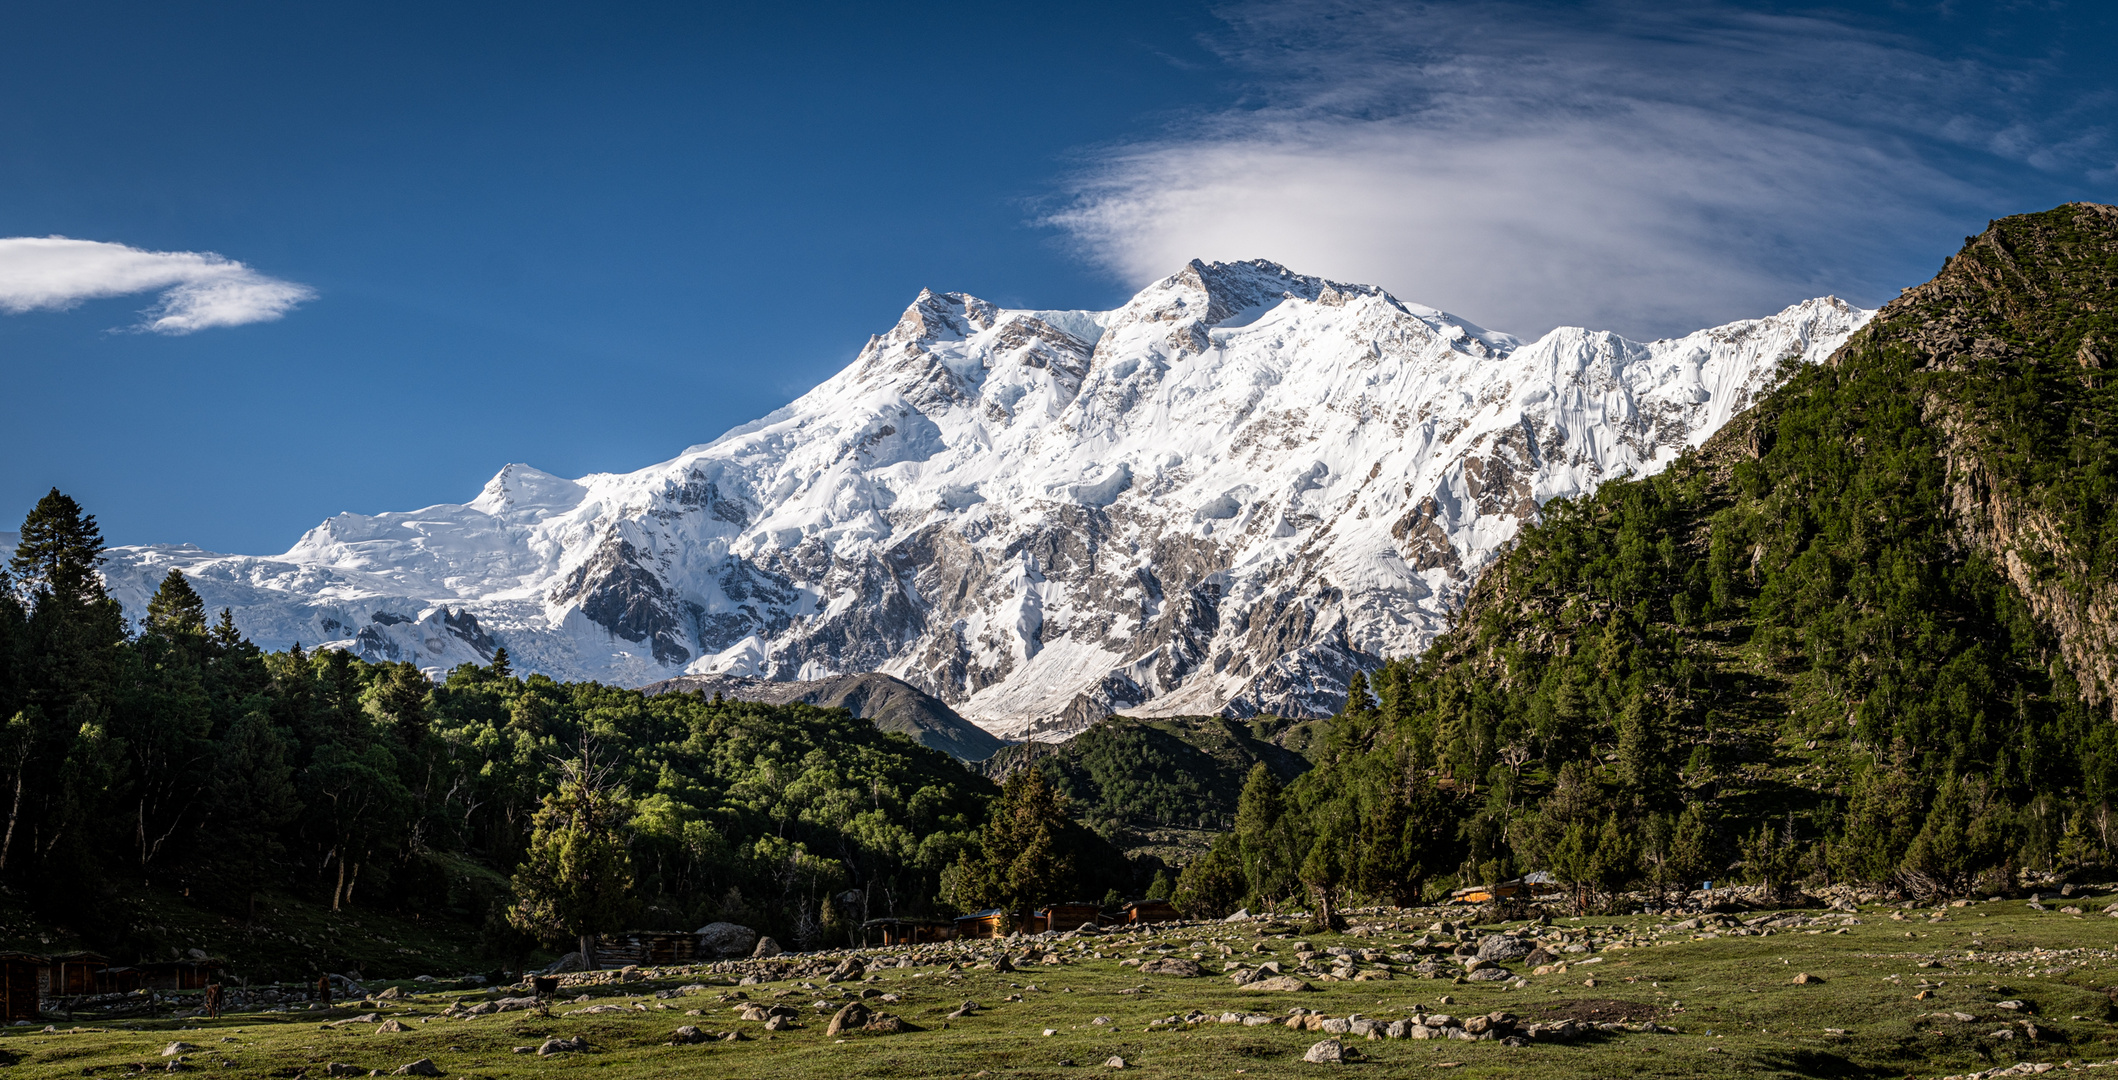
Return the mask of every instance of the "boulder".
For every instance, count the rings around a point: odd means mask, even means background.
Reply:
[[[707,1040],[707,1036],[694,1025],[683,1025],[674,1031],[671,1040],[671,1045],[680,1045],[701,1043]]]
[[[394,1069],[392,1075],[409,1076],[440,1076],[444,1073],[430,1059],[422,1058]]]
[[[784,951],[774,938],[767,936],[762,936],[758,941],[751,954],[753,958],[772,958],[780,956]]]
[[[1514,978],[1514,974],[1506,968],[1495,966],[1487,966],[1468,973],[1466,977],[1468,981],[1503,981]]]
[[[540,974],[549,975],[586,970],[586,963],[581,953],[577,952],[568,952],[552,964],[541,970]]]
[[[584,1038],[549,1038],[534,1051],[539,1056],[552,1056],[563,1053],[584,1052],[589,1048]]]
[[[1795,985],[1802,985],[1819,984],[1824,981],[1822,978],[1805,972],[1797,973],[1790,982]]]
[[[407,1026],[397,1019],[392,1018],[381,1023],[376,1030],[376,1034],[402,1033],[410,1030]]]
[[[1237,911],[1224,919],[1225,922],[1236,922],[1247,921],[1252,918],[1246,907]]]
[[[1171,957],[1143,963],[1139,969],[1143,974],[1176,976],[1189,978],[1202,976],[1205,972],[1200,963],[1187,959]]]
[[[752,929],[736,924],[724,922],[713,922],[697,930],[699,948],[702,953],[718,957],[736,957],[750,954],[759,941],[759,935]]]
[[[1338,1038],[1330,1038],[1312,1045],[1305,1053],[1303,1059],[1307,1063],[1332,1064],[1344,1063],[1347,1059],[1346,1048]]]
[[[1531,945],[1520,938],[1505,934],[1489,934],[1479,942],[1476,955],[1481,959],[1489,961],[1503,961],[1524,957],[1532,951]]]
[[[826,1037],[836,1037],[856,1029],[864,1028],[873,1018],[867,1007],[858,1002],[850,1002],[841,1008],[829,1021],[825,1033]]]
[[[1290,975],[1279,975],[1254,980],[1244,985],[1243,989],[1277,992],[1305,992],[1313,990],[1312,986],[1300,978]]]
[[[863,1032],[873,1034],[895,1034],[918,1030],[914,1026],[897,1016],[890,1014],[877,1014],[862,1027]]]
[[[866,971],[861,961],[852,957],[848,957],[840,962],[826,978],[826,982],[833,983],[852,981],[856,981],[864,977]]]

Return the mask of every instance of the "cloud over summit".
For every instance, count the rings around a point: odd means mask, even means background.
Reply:
[[[295,306],[316,296],[312,288],[262,274],[242,263],[208,252],[155,252],[120,244],[54,236],[0,238],[0,310],[10,314],[70,308],[88,300],[152,292],[160,293],[158,302],[143,312],[137,330],[172,335],[278,319]]]
[[[1639,335],[1682,332],[1833,291],[1870,304],[1925,276],[1957,238],[1990,217],[2022,210],[2023,176],[2065,198],[2115,191],[2107,102],[2069,99],[2039,63],[1943,57],[1915,41],[1825,18],[1762,13],[1728,5],[1294,2],[1230,8],[1225,33],[1208,43],[1244,84],[1236,105],[1182,121],[1154,137],[1102,148],[1070,180],[1067,205],[1048,217],[1090,257],[1132,281],[1147,281],[1192,258],[1270,258],[1309,273],[1372,283],[1522,335],[1564,324],[1608,326]]]

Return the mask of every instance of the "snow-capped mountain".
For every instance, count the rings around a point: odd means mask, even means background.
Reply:
[[[913,682],[996,734],[1058,737],[1115,710],[1141,714],[1330,712],[1352,671],[1420,648],[1446,625],[1475,575],[1546,499],[1584,492],[1605,477],[1656,470],[1704,439],[1776,378],[1783,360],[1820,361],[1873,314],[1830,297],[1675,339],[1638,344],[1613,334],[1564,327],[1528,344],[1372,288],[1302,276],[1263,262],[1191,264],[1110,312],[1007,310],[963,294],[925,292],[842,372],[775,413],[638,472],[568,479],[509,464],[468,504],[327,519],[279,557],[230,556],[170,545],[113,549],[105,576],[134,615],[172,566],[262,645],[331,644],[441,670],[506,645],[518,668],[639,686],[689,671],[791,680],[876,670]]]

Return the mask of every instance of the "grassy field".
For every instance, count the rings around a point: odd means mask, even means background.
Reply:
[[[2118,982],[2118,921],[2100,911],[2114,897],[2097,895],[2039,912],[2020,899],[1937,909],[1790,912],[1778,927],[1684,926],[1671,918],[1557,919],[1537,931],[1568,966],[1541,976],[1512,961],[1521,984],[1417,977],[1405,962],[1356,963],[1368,980],[1336,982],[1312,968],[1309,993],[1241,989],[1219,974],[1224,962],[1277,961],[1295,974],[1299,944],[1434,958],[1456,941],[1430,931],[1440,912],[1356,915],[1353,935],[1300,936],[1284,925],[1194,924],[1038,941],[1065,963],[1022,962],[1025,942],[1006,942],[1020,970],[989,970],[998,946],[866,951],[867,977],[835,985],[815,976],[735,985],[741,970],[669,969],[630,983],[566,986],[550,1009],[461,1018],[440,1015],[511,992],[400,983],[398,1001],[373,996],[326,1010],[232,1014],[222,1018],[53,1019],[51,1028],[11,1027],[0,1038],[11,1076],[119,1076],[167,1067],[171,1042],[189,1042],[181,1067],[235,1078],[360,1075],[429,1058],[443,1075],[466,1077],[1063,1077],[1112,1072],[1107,1060],[1122,1056],[1127,1075],[1203,1077],[1313,1076],[1336,1069],[1376,1076],[1439,1072],[1462,1077],[1948,1076],[2031,1062],[2084,1070],[2118,1060],[2118,1015],[2109,988]],[[1284,1014],[1292,1007],[1388,1020],[1443,1011],[1459,1018],[1506,1010],[1526,1023],[1569,1017],[1669,1030],[1594,1031],[1567,1044],[1348,1039],[1364,1060],[1336,1067],[1301,1060],[1321,1032],[1214,1022],[1222,1012]],[[867,993],[867,1003],[920,1029],[900,1034],[827,1037],[827,1020],[846,1000]],[[1120,961],[1198,955],[1207,976],[1144,975]],[[777,1032],[737,1016],[745,1004],[792,1006],[799,1026]],[[669,1046],[673,1031],[687,1023],[711,1034],[741,1032],[741,1040]],[[585,1040],[586,1050],[545,1057],[515,1051],[554,1038]],[[1214,1018],[1202,1023],[1155,1024],[1197,1011]],[[968,1000],[981,1004],[970,1016],[949,1017]],[[1472,942],[1500,927],[1465,928]],[[902,957],[946,963],[892,966]],[[391,1019],[407,1030],[378,1032]]]

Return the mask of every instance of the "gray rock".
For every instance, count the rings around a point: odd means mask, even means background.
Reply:
[[[699,947],[702,953],[717,957],[736,957],[750,954],[759,941],[759,935],[750,928],[728,922],[714,922],[698,929]]]
[[[409,1076],[440,1076],[444,1073],[429,1059],[423,1058],[394,1069],[392,1075]]]
[[[1481,959],[1489,961],[1503,961],[1524,957],[1532,951],[1532,946],[1520,938],[1504,934],[1490,934],[1480,941],[1476,955]]]
[[[853,1030],[864,1028],[871,1022],[872,1016],[867,1007],[858,1002],[851,1002],[840,1008],[828,1023],[825,1033],[826,1037],[836,1037]]]
[[[1340,1064],[1348,1060],[1346,1048],[1338,1038],[1331,1038],[1319,1042],[1313,1045],[1305,1052],[1303,1060],[1310,1063],[1329,1064]]]
[[[564,1053],[585,1052],[588,1048],[586,1041],[578,1037],[572,1038],[550,1038],[536,1049],[537,1056],[552,1056]]]

